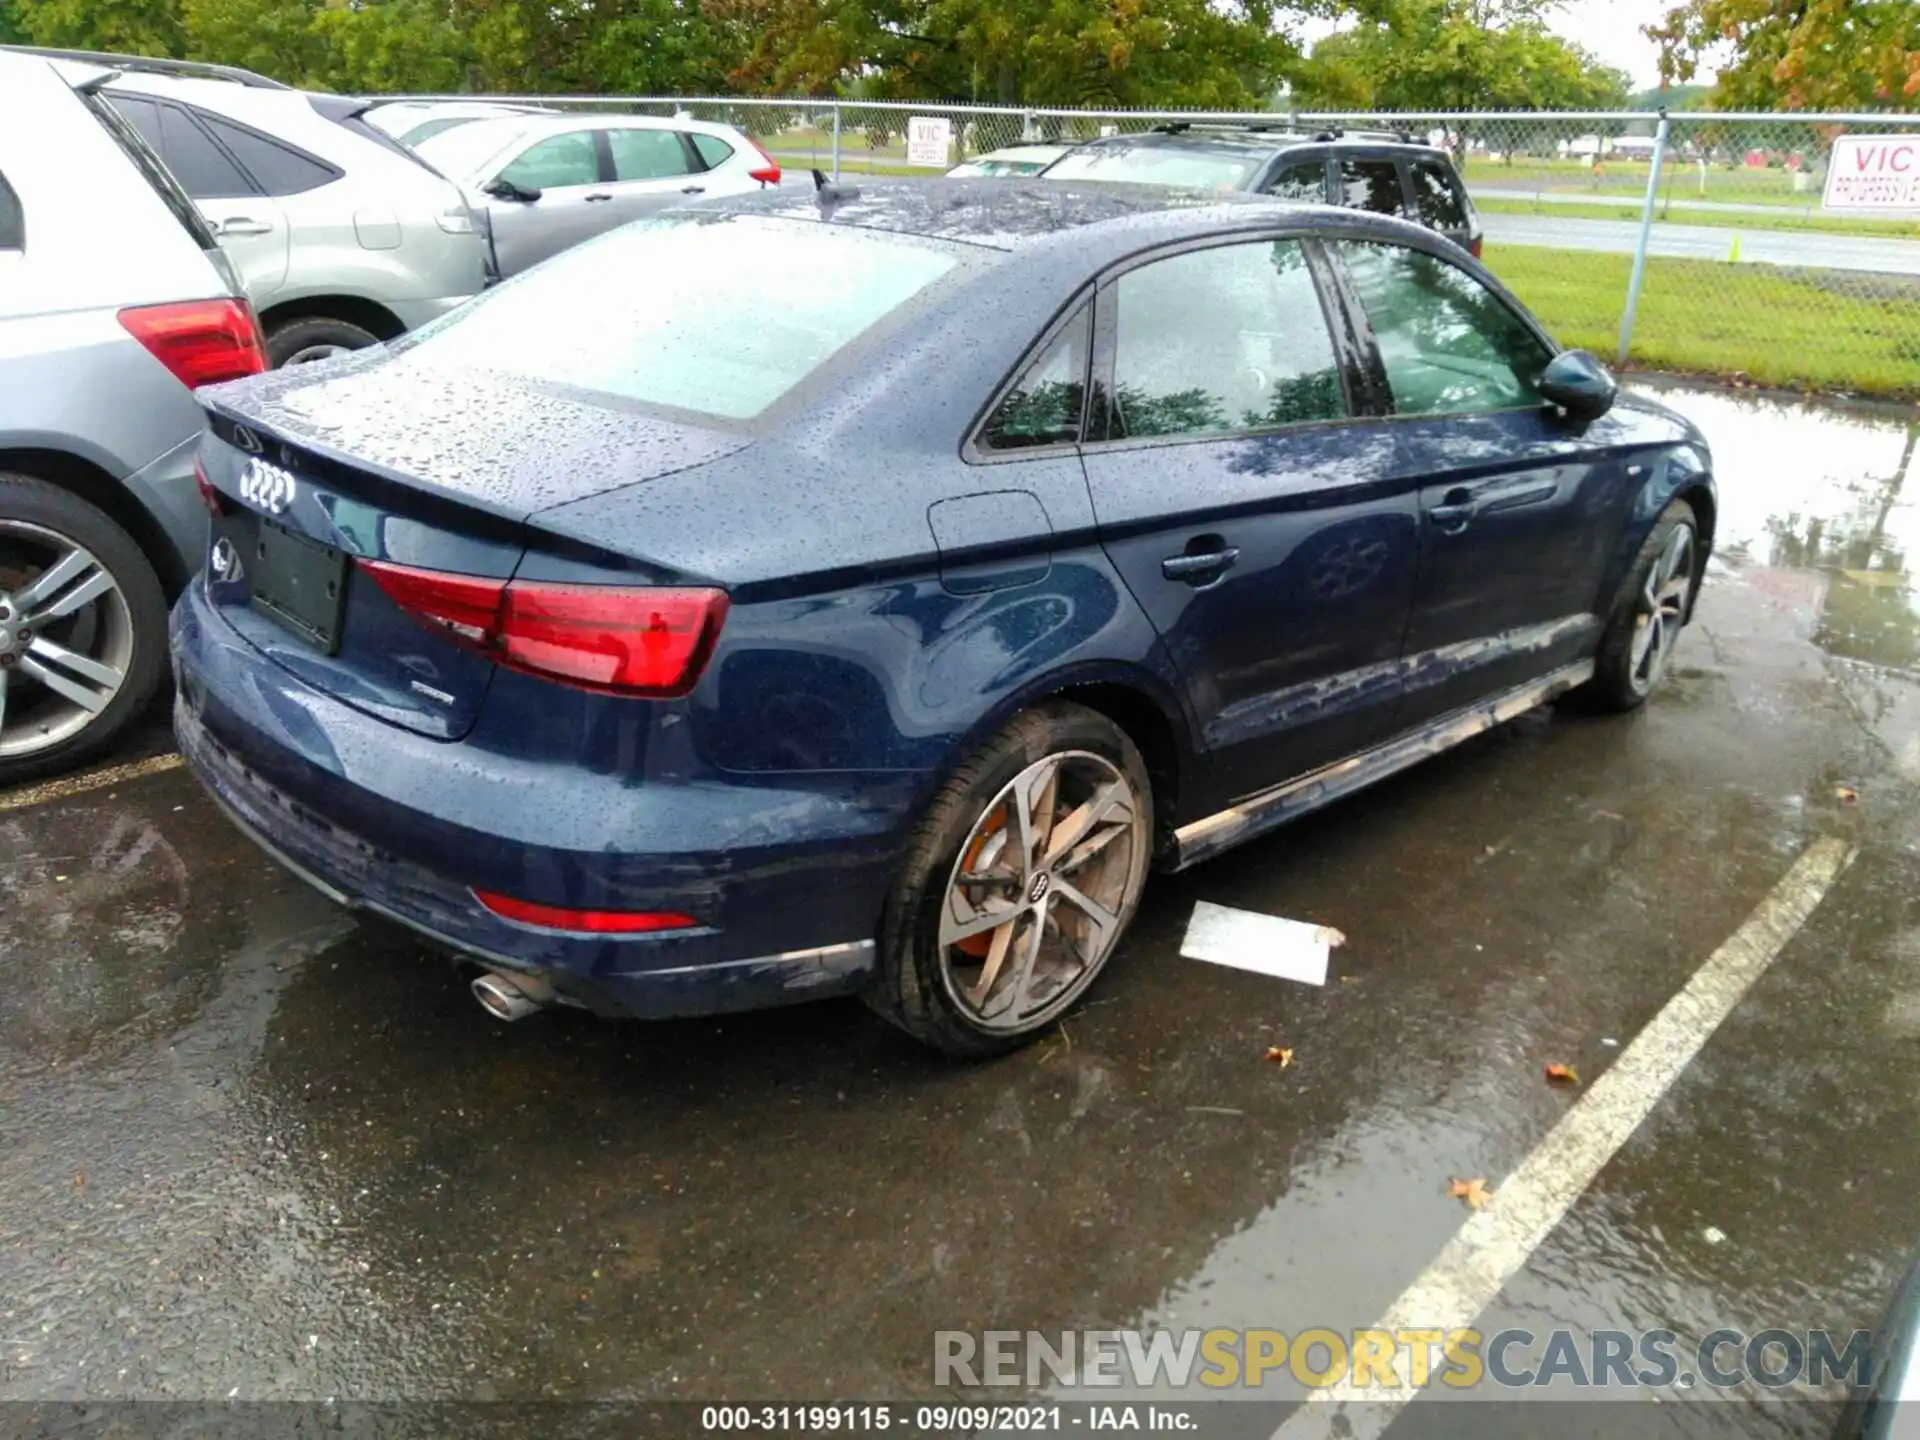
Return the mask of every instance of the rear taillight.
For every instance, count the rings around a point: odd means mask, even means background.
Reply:
[[[224,517],[228,512],[227,501],[211,483],[200,460],[196,458],[194,465],[194,474],[197,487],[203,503],[209,512],[216,518]]]
[[[362,560],[359,565],[395,604],[425,626],[512,669],[599,692],[650,698],[670,698],[687,694],[698,681],[725,620],[729,601],[724,591],[705,588],[621,587],[485,579]]]
[[[1483,244],[1483,237],[1476,235],[1470,238],[1468,246],[1469,252],[1474,258],[1478,259],[1482,258]]]
[[[764,162],[762,166],[749,171],[750,177],[764,184],[777,185],[781,182],[782,173],[779,165],[759,143],[749,138],[748,142]]]
[[[123,309],[118,313],[119,323],[189,389],[258,373],[266,369],[264,344],[250,307],[245,300],[223,299],[174,303]]]
[[[487,910],[503,918],[522,924],[548,929],[603,934],[629,934],[695,928],[699,922],[683,914],[666,912],[607,911],[551,906],[476,889],[472,893]]]

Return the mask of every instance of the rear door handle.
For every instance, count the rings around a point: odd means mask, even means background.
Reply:
[[[271,232],[273,227],[269,224],[247,217],[242,216],[230,218],[221,223],[216,233],[221,237],[244,237],[265,235]]]
[[[688,186],[682,188],[680,193],[685,194],[704,194],[705,186]]]
[[[583,198],[587,202],[600,202],[609,201],[613,198],[610,194],[604,193],[590,193]]]
[[[1479,502],[1470,491],[1463,488],[1455,488],[1446,493],[1441,504],[1428,507],[1428,516],[1443,534],[1458,534],[1465,530],[1479,511]]]
[[[1200,587],[1214,582],[1237,562],[1240,553],[1237,548],[1227,547],[1212,552],[1197,554],[1184,554],[1163,559],[1161,569],[1165,578]]]

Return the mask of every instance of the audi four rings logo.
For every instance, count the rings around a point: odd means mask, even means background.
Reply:
[[[285,470],[268,462],[255,458],[249,460],[241,477],[239,488],[241,500],[277,517],[291,504],[297,493],[297,482],[294,476]]]

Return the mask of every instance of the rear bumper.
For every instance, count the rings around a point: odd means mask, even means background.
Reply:
[[[174,717],[180,748],[191,770],[236,824],[282,864],[339,903],[385,917],[484,964],[546,977],[559,995],[603,1014],[661,1017],[754,1009],[857,990],[874,962],[873,932],[886,879],[892,824],[849,806],[797,808],[792,794],[711,785],[711,807],[681,786],[670,796],[565,764],[541,764],[414,735],[354,710],[311,688],[250,647],[208,604],[199,585],[192,585],[173,612],[173,645],[179,684]],[[470,884],[549,904],[682,911],[703,921],[699,929],[611,938],[538,929],[495,917],[475,900]],[[809,816],[778,844],[718,846],[738,834],[742,798],[767,816]],[[597,844],[581,849],[583,808],[603,817]],[[566,846],[530,842],[549,813]]]

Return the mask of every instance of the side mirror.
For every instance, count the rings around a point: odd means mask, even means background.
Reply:
[[[1604,364],[1587,350],[1568,350],[1554,357],[1543,371],[1537,388],[1545,400],[1579,419],[1593,419],[1605,413],[1613,404],[1618,388],[1616,380]]]
[[[537,188],[521,186],[503,178],[497,178],[483,187],[483,193],[500,199],[523,203],[531,203],[539,200],[543,192]]]

